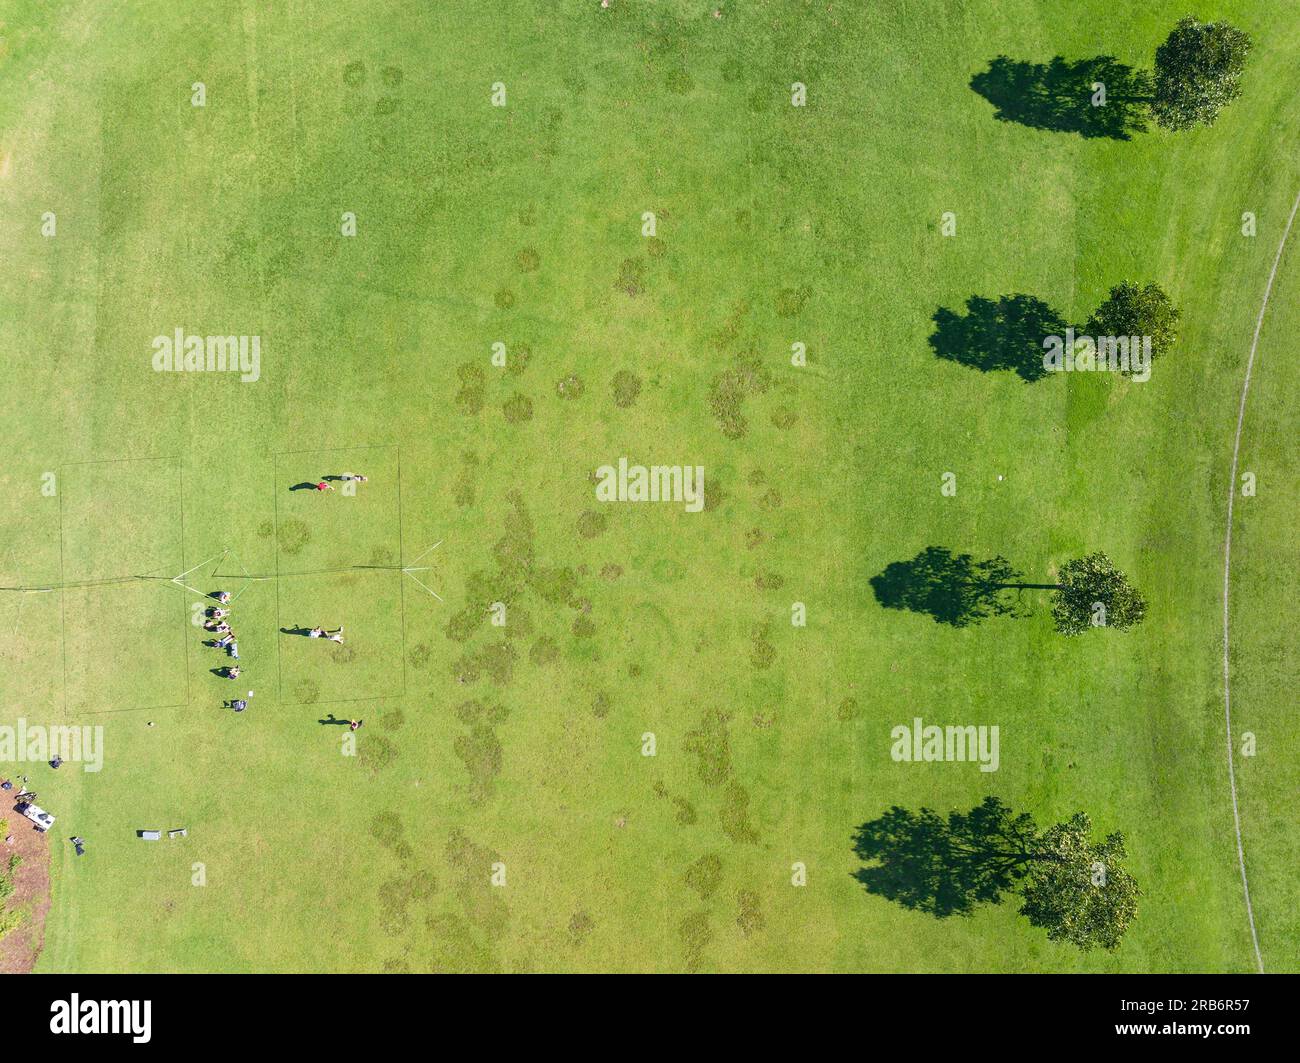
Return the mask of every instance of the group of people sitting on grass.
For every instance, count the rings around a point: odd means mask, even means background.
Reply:
[[[210,596],[220,604],[206,608],[203,627],[215,636],[205,644],[211,647],[222,649],[234,660],[239,660],[238,644],[228,619],[230,615],[230,609],[221,607],[230,604],[231,597],[228,591],[215,591]],[[219,674],[226,678],[235,679],[240,675],[240,667],[236,664],[219,669]]]
[[[238,644],[228,619],[230,614],[231,595],[226,591],[215,591],[209,595],[217,604],[206,608],[203,627],[214,636],[206,642],[207,646],[224,650],[233,661],[239,661]],[[328,480],[334,479],[346,482],[366,483],[369,478],[360,474],[346,473],[340,476],[326,477],[313,485],[317,491],[334,490]],[[344,641],[343,626],[331,630],[316,626],[306,632],[310,638],[323,638],[341,645]],[[238,664],[232,664],[215,670],[218,675],[231,680],[238,679],[242,671]],[[247,708],[247,699],[235,699],[226,703],[237,713]],[[353,721],[353,730],[360,726],[360,721]]]
[[[229,621],[230,612],[231,596],[227,591],[215,591],[210,596],[219,604],[206,608],[203,627],[215,636],[205,643],[208,647],[223,649],[234,661],[239,659],[238,644]],[[308,637],[325,639],[340,644],[344,642],[343,625],[335,629],[326,629],[322,627],[313,627],[307,631]],[[216,670],[217,674],[226,679],[237,679],[242,674],[239,664],[232,664]],[[235,699],[226,703],[237,713],[247,708],[247,699]],[[351,729],[357,730],[359,723]]]

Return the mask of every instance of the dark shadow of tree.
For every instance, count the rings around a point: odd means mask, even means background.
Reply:
[[[970,914],[979,903],[996,903],[1023,878],[1035,855],[1036,827],[1029,814],[1015,815],[995,797],[988,797],[968,813],[950,812],[946,819],[928,808],[913,812],[895,805],[875,820],[862,824],[853,836],[856,856],[868,864],[853,874],[868,892],[914,910],[940,917]]]
[[[948,548],[929,546],[909,561],[893,562],[869,581],[880,604],[886,608],[912,611],[931,616],[937,622],[959,627],[971,625],[992,616],[1020,615],[1017,599],[1008,599],[1006,591],[1028,589],[1055,589],[1053,585],[1023,583],[1021,574],[1000,556],[977,562],[970,554],[953,554]]]
[[[1131,139],[1132,134],[1146,131],[1154,88],[1152,76],[1106,55],[1072,61],[1056,56],[1047,64],[1013,60],[1003,54],[990,62],[988,70],[974,75],[969,86],[996,107],[996,119],[1050,131],[1076,133],[1085,138]],[[1105,85],[1105,102],[1097,106],[1093,102],[1096,84]]]
[[[966,315],[941,307],[933,315],[935,331],[928,340],[937,355],[983,371],[1012,370],[1027,382],[1033,382],[1048,374],[1043,365],[1044,339],[1052,335],[1063,336],[1067,325],[1062,316],[1040,299],[1026,294],[1014,294],[993,300],[973,295],[966,301]]]

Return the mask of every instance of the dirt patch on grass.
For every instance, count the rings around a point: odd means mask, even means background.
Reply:
[[[503,756],[502,746],[494,730],[489,726],[482,724],[474,724],[468,733],[458,736],[453,743],[454,751],[463,764],[469,776],[469,788],[470,800],[475,804],[482,804],[491,796],[496,778],[502,770]]]
[[[575,374],[570,374],[558,382],[556,388],[557,395],[561,398],[573,400],[581,397],[585,390],[585,386],[581,378]]]
[[[571,940],[575,947],[580,947],[595,926],[594,921],[587,911],[583,910],[574,913],[570,920],[568,928]]]
[[[708,911],[700,911],[684,918],[678,926],[683,948],[683,966],[688,973],[696,973],[703,963],[703,954],[713,938]]]
[[[749,396],[765,394],[771,386],[771,374],[754,355],[738,357],[735,365],[716,375],[711,382],[708,400],[710,410],[725,436],[730,439],[741,439],[747,433],[748,423],[743,411],[744,402]]]
[[[689,866],[684,876],[685,884],[698,893],[702,901],[707,901],[714,893],[722,881],[723,869],[720,857],[714,852],[702,857]]]
[[[279,546],[282,553],[289,556],[296,556],[311,540],[311,528],[304,522],[297,519],[288,519],[279,528]]]
[[[770,668],[776,657],[776,647],[767,639],[768,631],[767,626],[756,626],[753,633],[750,651],[750,663],[755,670],[764,670]]]
[[[749,937],[756,932],[763,930],[766,924],[761,908],[759,895],[756,891],[743,889],[737,892],[738,916],[736,922],[745,937]]]
[[[521,394],[515,394],[502,405],[503,414],[507,422],[513,424],[521,424],[530,421],[533,416],[533,403],[528,397]]]
[[[706,711],[699,727],[687,733],[684,748],[697,758],[697,774],[707,786],[716,786],[726,780],[731,771],[731,755],[729,743],[728,725],[731,715],[716,709]]]
[[[627,370],[620,370],[614,375],[611,384],[615,405],[621,408],[629,408],[635,404],[642,388],[642,382],[635,374]]]
[[[19,858],[12,874],[13,892],[0,907],[0,926],[7,925],[10,918],[19,919],[17,926],[0,938],[0,974],[31,973],[43,945],[45,920],[50,906],[50,882],[49,878],[50,842],[48,835],[34,830],[28,820],[12,810],[13,803],[6,792],[3,838],[9,839],[0,848],[0,874],[10,878],[9,870],[13,856]]]
[[[627,258],[622,261],[618,278],[615,283],[615,288],[632,297],[639,295],[645,289],[645,262],[638,258]]]
[[[396,747],[381,735],[371,733],[359,742],[358,760],[371,776],[375,776],[397,758],[398,754]]]
[[[580,536],[585,539],[593,539],[604,533],[608,525],[609,515],[606,511],[587,510],[578,518],[577,529]]]
[[[457,372],[460,383],[460,389],[456,396],[455,401],[461,412],[471,416],[479,414],[484,404],[484,389],[485,375],[481,367],[468,363],[462,363],[458,368]]]

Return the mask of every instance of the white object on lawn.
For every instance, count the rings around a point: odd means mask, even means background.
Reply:
[[[35,804],[27,803],[22,810],[22,814],[34,823],[38,831],[46,831],[55,822],[55,818]]]

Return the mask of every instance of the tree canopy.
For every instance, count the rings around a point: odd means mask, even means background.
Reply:
[[[1151,109],[1158,124],[1168,130],[1183,130],[1200,124],[1213,125],[1223,107],[1240,96],[1239,81],[1253,43],[1247,34],[1225,22],[1202,23],[1192,15],[1180,20],[1167,39],[1156,50],[1155,94]]]
[[[1020,912],[1035,926],[1046,928],[1050,940],[1069,942],[1085,952],[1097,946],[1113,952],[1135,916],[1139,891],[1136,882],[1121,865],[1126,853],[1122,835],[1117,831],[1096,844],[1090,840],[1091,822],[1086,813],[1078,812],[1067,821],[1051,827],[1038,838],[1036,857],[1021,889],[1022,905]]]
[[[1088,333],[1093,336],[1150,336],[1152,356],[1164,353],[1175,343],[1180,312],[1159,285],[1151,282],[1142,287],[1128,280],[1111,289],[1107,298],[1094,311],[1087,326]]]
[[[856,830],[854,851],[866,863],[855,876],[868,892],[939,918],[970,915],[982,903],[999,904],[1004,896],[1018,891],[1022,902],[1020,912],[1035,926],[1046,929],[1050,940],[1067,942],[1086,952],[1094,948],[1115,950],[1135,916],[1140,889],[1122,865],[1126,854],[1122,835],[1114,832],[1100,842],[1091,841],[1091,819],[1082,811],[1042,832],[1028,813],[1016,813],[992,795],[967,812],[952,811],[945,816],[925,807],[915,812],[896,806]]]
[[[1146,602],[1124,573],[1117,568],[1105,553],[1098,552],[1067,562],[1060,570],[1052,610],[1057,629],[1064,635],[1077,635],[1093,627],[1106,627],[1123,630],[1140,623],[1145,618]]]

